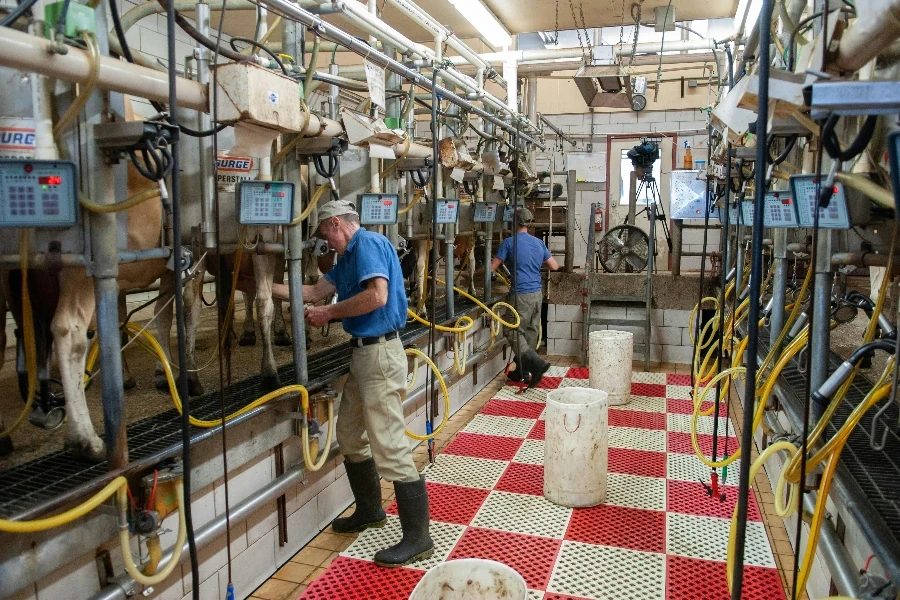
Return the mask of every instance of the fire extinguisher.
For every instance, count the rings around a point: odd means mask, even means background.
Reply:
[[[603,228],[603,215],[601,206],[595,209],[594,222],[594,230],[600,232]]]

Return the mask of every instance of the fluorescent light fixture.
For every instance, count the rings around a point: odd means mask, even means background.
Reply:
[[[480,0],[449,0],[456,8],[478,31],[490,44],[496,48],[509,47],[512,43],[512,38],[503,26]]]

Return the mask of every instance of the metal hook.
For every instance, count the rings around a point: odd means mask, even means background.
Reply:
[[[881,439],[880,443],[876,443],[878,423],[891,405],[890,399],[874,416],[872,422],[869,434],[870,440],[870,447],[875,451],[881,451],[885,449],[887,442],[887,437],[891,427],[886,423]]]
[[[801,374],[805,374],[807,370],[807,365],[806,360],[804,360],[807,351],[807,347],[803,347],[797,354],[796,361],[797,359],[797,371]]]

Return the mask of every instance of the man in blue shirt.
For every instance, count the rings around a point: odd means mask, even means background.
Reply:
[[[392,567],[404,565],[432,555],[434,546],[429,534],[429,508],[426,486],[414,463],[406,436],[402,403],[405,397],[407,380],[407,359],[399,335],[407,320],[407,302],[399,260],[391,243],[382,235],[362,229],[354,205],[347,201],[336,200],[320,206],[315,237],[326,240],[338,255],[337,265],[314,285],[302,287],[304,303],[317,303],[338,293],[338,303],[307,307],[305,317],[311,327],[321,327],[333,319],[341,319],[345,330],[352,335],[350,374],[345,384],[340,404],[336,432],[356,505],[352,516],[334,519],[332,526],[336,533],[352,533],[386,525],[379,476],[393,483],[403,535],[399,544],[375,553],[376,564]],[[284,298],[287,290],[277,288],[272,295]]]
[[[520,317],[519,328],[506,330],[506,337],[516,357],[516,368],[507,375],[514,381],[528,381],[528,388],[536,386],[549,368],[550,364],[539,356],[534,349],[538,342],[542,301],[542,285],[541,268],[546,264],[549,270],[556,270],[560,267],[543,242],[527,232],[527,227],[534,220],[531,211],[523,207],[516,210],[518,229],[515,239],[516,249],[514,261],[514,237],[509,237],[502,241],[496,255],[492,261],[491,268],[493,272],[503,263],[507,264],[512,274],[513,297],[510,301],[516,308]]]

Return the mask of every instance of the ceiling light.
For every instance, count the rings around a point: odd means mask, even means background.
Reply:
[[[512,39],[504,27],[480,0],[449,0],[456,8],[478,31],[490,44],[496,48],[510,47]]]

